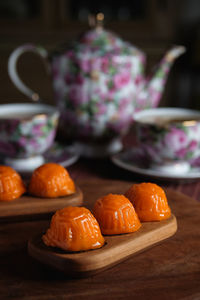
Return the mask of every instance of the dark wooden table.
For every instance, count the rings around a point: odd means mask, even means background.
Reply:
[[[200,181],[184,184],[177,183],[157,182],[166,189],[172,211],[176,215],[178,223],[178,231],[174,236],[143,252],[135,255],[113,267],[88,278],[76,279],[67,277],[63,274],[49,269],[29,256],[27,250],[27,242],[30,237],[38,233],[49,224],[49,219],[40,219],[28,221],[1,223],[0,232],[0,299],[29,299],[46,300],[57,299],[147,299],[200,299],[200,208],[199,197]],[[106,192],[113,192],[120,193],[127,189],[133,182],[142,182],[144,178],[119,168],[108,159],[87,159],[81,158],[78,162],[68,168],[71,175],[82,190],[84,195],[84,206],[91,208],[96,198]]]

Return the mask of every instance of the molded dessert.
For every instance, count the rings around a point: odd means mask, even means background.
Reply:
[[[54,198],[69,195],[75,192],[75,185],[68,172],[64,167],[58,164],[54,163],[46,163],[36,169],[33,173],[30,182],[28,190],[29,190],[29,194],[39,197],[50,198]]]
[[[105,196],[98,199],[95,203],[94,207],[93,212],[100,226],[102,233],[106,235],[112,235],[128,233],[137,231],[141,226],[140,221],[131,202],[123,195],[113,194],[109,194]]]
[[[87,208],[83,207],[67,207],[57,211],[53,216],[51,220],[50,228],[47,230],[46,234],[42,236],[43,241],[47,246],[58,247],[64,250],[71,251],[81,251],[99,248],[103,246],[105,242],[100,230],[98,222],[92,214]]]
[[[138,184],[133,184],[128,190],[125,194],[125,195],[132,203],[135,208],[136,211],[141,222],[142,221],[158,221],[166,219],[170,217],[171,215],[171,210],[168,204],[167,198],[165,193],[163,189],[159,186],[157,184],[151,183],[142,183]]]
[[[18,198],[27,191],[26,190],[26,189],[22,179],[20,175],[12,168],[8,166],[6,166],[0,165],[0,201],[11,201]]]

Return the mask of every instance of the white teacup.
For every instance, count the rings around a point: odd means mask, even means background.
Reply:
[[[40,165],[44,162],[43,153],[50,148],[54,141],[58,122],[59,114],[58,110],[52,106],[43,104],[28,104],[19,103],[15,104],[6,104],[0,105],[0,154],[4,161],[4,163],[11,166],[17,170],[21,169],[26,170],[32,169]]]
[[[190,162],[200,156],[200,112],[195,110],[176,108],[157,108],[155,109],[151,109],[137,113],[135,117],[136,136],[140,146],[144,151],[151,162],[151,167],[157,170],[170,173],[182,173],[187,172],[190,168]]]

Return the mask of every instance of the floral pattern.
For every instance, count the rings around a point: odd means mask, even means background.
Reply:
[[[69,49],[52,56],[52,73],[55,96],[61,115],[61,121],[70,134],[81,137],[106,137],[120,135],[127,132],[133,120],[133,113],[139,110],[157,106],[159,102],[170,67],[175,57],[169,60],[167,55],[163,60],[155,76],[149,79],[145,79],[143,73],[146,59],[144,53],[137,48],[122,40],[112,33],[104,30],[93,29],[82,36],[79,41],[73,43]]]
[[[0,119],[0,154],[8,157],[19,158],[24,158],[33,156],[45,152],[52,144],[54,140],[56,132],[57,122],[57,116],[38,116],[40,117],[35,116],[35,117],[26,120],[4,119]]]
[[[164,127],[139,123],[136,123],[136,131],[139,142],[140,140],[140,145],[147,155],[149,159],[154,162],[159,163],[171,161],[191,161],[200,156],[200,125],[198,122],[195,124],[190,126],[186,126],[182,123],[175,123]]]

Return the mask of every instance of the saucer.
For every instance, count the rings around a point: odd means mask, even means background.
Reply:
[[[198,158],[190,162],[190,166],[188,171],[181,174],[181,173],[177,174],[176,172],[165,172],[164,169],[157,170],[152,168],[148,159],[142,150],[136,147],[122,152],[121,152],[112,156],[111,159],[114,164],[122,168],[141,175],[149,176],[156,179],[169,180],[195,180],[200,179],[200,158]]]
[[[79,157],[71,146],[65,146],[58,143],[54,143],[52,147],[42,155],[40,156],[33,157],[26,159],[11,160],[6,159],[2,159],[1,163],[8,165],[12,167],[17,171],[23,174],[23,175],[27,175],[32,172],[36,168],[45,163],[52,162],[57,163],[63,166],[63,167],[67,167],[71,165],[77,161]]]

